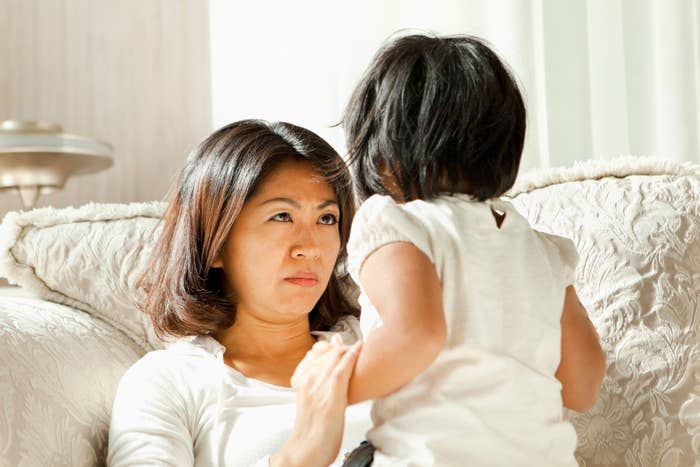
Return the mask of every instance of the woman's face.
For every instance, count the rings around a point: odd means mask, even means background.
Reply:
[[[291,158],[282,162],[264,179],[243,207],[228,236],[222,252],[215,265],[223,267],[228,287],[234,291],[238,314],[250,313],[268,322],[282,322],[308,315],[325,290],[332,274],[340,247],[340,239],[338,222],[340,214],[334,190],[309,163]]]

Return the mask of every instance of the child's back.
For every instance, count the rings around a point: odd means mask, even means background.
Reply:
[[[525,107],[516,82],[500,59],[481,40],[466,36],[440,38],[417,35],[398,38],[379,52],[353,95],[343,118],[357,194],[366,200],[356,215],[348,248],[349,270],[361,288],[362,319],[366,338],[349,385],[349,402],[374,399],[373,426],[367,437],[377,450],[374,465],[410,466],[515,465],[575,466],[576,432],[563,418],[563,406],[584,411],[595,402],[605,368],[598,338],[572,287],[576,250],[569,240],[535,232],[510,205],[497,199],[514,184],[523,147],[526,123]]]
[[[374,403],[373,414],[374,429],[368,434],[369,441],[381,448],[375,457],[375,465],[523,465],[531,461],[538,465],[576,465],[572,453],[576,446],[576,435],[571,425],[562,420],[561,385],[554,375],[560,360],[561,335],[559,323],[566,286],[572,283],[576,254],[570,240],[535,232],[510,204],[499,202],[478,202],[465,195],[439,196],[428,202],[418,200],[398,205],[388,196],[375,196],[365,202],[355,220],[350,247],[352,271],[357,271],[363,259],[378,247],[396,241],[411,242],[430,258],[441,282],[443,307],[447,330],[445,347],[429,367],[407,385]],[[361,299],[363,333],[369,335],[381,318],[364,294]],[[501,214],[492,214],[491,206]]]

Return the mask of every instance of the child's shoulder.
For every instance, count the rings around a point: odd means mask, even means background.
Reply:
[[[487,202],[474,200],[471,196],[464,194],[445,194],[429,200],[418,199],[403,203],[398,202],[390,196],[382,195],[373,195],[362,203],[355,216],[353,223],[353,230],[399,230],[407,232],[432,232],[437,228],[453,222],[468,223],[473,226],[477,225],[486,212]]]
[[[397,203],[391,196],[385,195],[373,195],[362,203],[355,215],[354,226],[378,223],[386,223],[390,224],[397,221],[399,222],[403,219],[410,219],[413,215],[409,206],[411,203]]]
[[[565,258],[577,258],[578,256],[575,244],[571,239],[554,234],[543,232],[536,229],[533,229],[536,235],[553,248],[555,252]]]
[[[576,274],[576,268],[578,263],[579,257],[576,246],[572,240],[568,238],[535,230],[536,234],[550,247],[550,253],[557,257],[559,263],[562,269],[562,274],[566,285],[570,285],[574,283]]]
[[[356,215],[364,213],[372,213],[376,211],[381,210],[387,207],[391,209],[401,206],[391,196],[375,194],[371,196],[361,203]]]
[[[418,216],[408,205],[412,203],[399,204],[389,196],[374,195],[365,201],[356,214],[353,221],[349,240],[347,245],[348,259],[348,268],[353,278],[357,276],[364,260],[374,251],[383,246],[391,243],[402,242],[411,243],[432,259],[432,252],[430,232],[422,216]]]
[[[474,200],[469,195],[461,194],[444,194],[429,200],[418,199],[409,201],[404,203],[398,202],[390,196],[375,194],[364,201],[361,205],[356,215],[365,216],[372,216],[380,213],[387,214],[405,215],[418,217],[432,209],[439,210],[443,206],[450,204],[463,207],[474,207],[486,204],[487,203]]]
[[[432,217],[430,211],[435,209],[432,201],[416,200],[404,203],[397,202],[391,196],[381,195],[373,195],[362,204],[355,215],[352,226],[352,231],[356,236],[364,232],[369,232],[373,235],[394,236],[396,241],[411,239],[416,240],[426,237],[431,229]]]

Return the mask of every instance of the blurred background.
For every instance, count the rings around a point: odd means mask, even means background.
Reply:
[[[66,132],[109,142],[114,148],[112,168],[90,175],[70,178],[63,189],[39,198],[38,205],[68,206],[94,202],[126,202],[162,199],[190,149],[214,129],[234,120],[249,118],[289,121],[315,130],[343,154],[342,128],[334,127],[352,90],[377,48],[396,30],[413,29],[443,34],[472,33],[487,39],[514,70],[525,95],[530,116],[522,170],[570,165],[579,160],[612,158],[621,155],[644,155],[700,163],[698,148],[700,96],[699,2],[695,0],[303,0],[286,1],[190,0],[0,0],[0,119],[39,120],[60,124]],[[14,193],[1,193],[0,214],[22,206]]]

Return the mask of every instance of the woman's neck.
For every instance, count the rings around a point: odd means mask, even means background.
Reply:
[[[224,355],[225,363],[241,372],[245,376],[281,386],[289,386],[289,380],[299,362],[316,340],[310,333],[308,319],[305,315],[296,320],[285,322],[267,322],[239,309],[237,313],[236,321],[234,325],[216,335],[217,340],[226,348]]]

